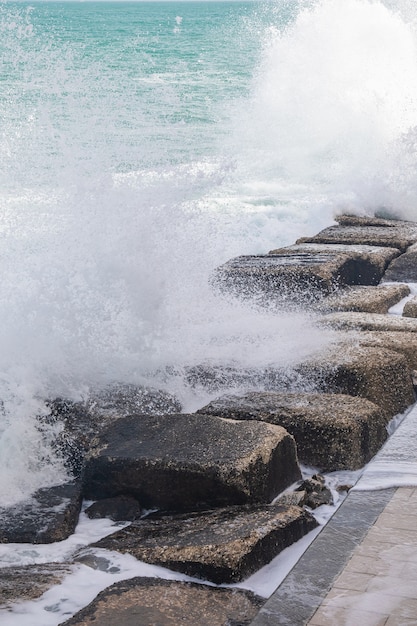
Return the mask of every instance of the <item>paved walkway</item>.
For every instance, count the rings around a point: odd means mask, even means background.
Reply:
[[[308,624],[312,626],[417,626],[417,489],[403,487],[398,489],[362,542],[356,549],[343,571],[333,584],[332,588]]]
[[[411,411],[380,452],[368,466],[360,480],[342,505],[313,542],[287,577],[263,607],[251,626],[417,626],[417,404]]]

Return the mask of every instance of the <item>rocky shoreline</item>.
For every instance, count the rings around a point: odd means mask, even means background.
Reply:
[[[142,561],[160,565],[218,585],[241,581],[318,525],[310,510],[330,501],[331,495],[320,476],[302,482],[299,462],[324,471],[360,469],[373,457],[387,439],[387,423],[414,403],[417,365],[417,299],[412,297],[408,284],[417,282],[417,223],[341,215],[335,225],[312,237],[264,255],[234,258],[214,272],[213,287],[279,309],[314,309],[320,324],[334,328],[340,337],[335,344],[290,370],[244,371],[211,367],[190,368],[188,378],[218,392],[218,398],[192,414],[183,413],[177,399],[162,391],[118,384],[77,405],[62,399],[50,401],[50,416],[40,418],[65,424],[56,441],[57,451],[64,455],[74,478],[68,484],[39,490],[30,501],[0,511],[0,542],[48,543],[63,540],[74,532],[83,499],[96,500],[88,515],[132,522],[93,546],[132,555]],[[65,624],[83,626],[89,624],[183,624],[203,625],[250,624],[263,600],[247,592],[190,583],[137,578],[111,586]],[[23,599],[36,597],[65,576],[71,564],[3,568],[0,586],[0,603],[6,606]],[[247,392],[239,395],[223,394],[236,376]],[[388,310],[406,297],[403,315],[388,315]],[[73,561],[98,566],[80,554],[73,555]],[[257,385],[265,391],[252,391]]]

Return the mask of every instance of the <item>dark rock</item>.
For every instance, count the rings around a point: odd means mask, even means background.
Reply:
[[[123,418],[112,424],[97,438],[88,459],[85,472],[85,497],[95,500],[120,495],[130,495],[139,500],[144,507],[181,511],[252,502],[267,502],[299,477],[300,471],[298,466],[294,439],[282,428],[268,424],[232,422],[211,416],[178,414],[162,416],[135,415]]]
[[[91,394],[85,402],[73,402],[69,400],[57,398],[48,402],[50,415],[43,419],[62,422],[64,426],[55,443],[58,452],[66,461],[67,466],[76,478],[82,473],[86,453],[89,449],[92,438],[104,427],[110,422],[133,413],[146,413],[150,415],[157,415],[180,412],[182,407],[178,400],[172,395],[157,389],[129,384],[115,383]]]
[[[367,463],[383,444],[387,436],[386,428],[387,418],[378,406],[362,398],[336,394],[283,393],[253,392],[240,396],[224,396],[202,408],[201,412],[232,419],[264,421],[282,426],[292,434],[296,441],[299,459],[304,463],[328,471],[344,469],[358,469]]]
[[[417,318],[417,297],[414,297],[408,301],[405,305],[403,311],[403,315],[404,317]]]
[[[267,255],[249,256],[242,256],[231,260],[217,269],[214,281],[223,290],[258,299],[263,296],[280,304],[287,304],[293,301],[314,301],[326,294],[333,292],[339,285],[366,284],[377,284],[389,262],[399,253],[394,249],[382,251],[374,248],[363,248],[328,246],[290,246],[290,247],[274,250]]]
[[[404,253],[408,247],[417,242],[417,225],[413,223],[396,222],[394,226],[368,226],[360,225],[346,226],[342,225],[332,226],[325,229],[313,237],[299,239],[296,243],[346,244],[378,246],[396,248]]]
[[[404,282],[413,283],[417,282],[417,245],[412,245],[407,251],[406,253],[393,260],[388,267],[382,279],[385,282]]]
[[[325,484],[325,478],[319,475],[315,475],[303,481],[296,491],[300,491],[302,493],[306,493],[305,502],[304,504],[312,509],[315,509],[322,505],[333,505],[333,497],[329,488]]]
[[[70,619],[64,622],[63,626],[113,626],[117,623],[121,626],[202,626],[249,626],[264,601],[250,592],[234,589],[217,588],[205,585],[148,578],[133,578],[115,584],[100,593],[92,603]]]
[[[141,508],[139,502],[135,499],[129,496],[122,496],[124,495],[105,499],[95,502],[86,509],[85,512],[90,519],[97,519],[107,517],[114,521],[132,521],[139,518],[141,515]]]
[[[417,333],[417,319],[407,318],[394,315],[388,315],[367,313],[349,312],[341,312],[339,313],[333,313],[323,316],[320,323],[337,329],[348,330],[358,330],[379,331]]]
[[[31,600],[39,597],[51,587],[60,583],[65,576],[72,572],[69,565],[65,564],[51,563],[1,568],[0,585],[0,605],[7,606],[14,603]]]
[[[408,286],[403,284],[388,285],[368,286],[360,286],[346,287],[323,299],[319,304],[320,311],[354,311],[386,314],[389,309],[403,298],[409,295],[410,291]]]
[[[161,518],[140,520],[94,544],[96,547],[128,553],[145,562],[156,564],[197,577],[209,580],[218,584],[235,582],[245,578],[272,560],[277,554],[316,527],[317,523],[310,514],[299,507],[284,507],[279,505],[257,506],[251,505]]]
[[[65,484],[38,490],[30,499],[17,504],[12,507],[0,509],[0,543],[50,543],[64,540],[74,532],[78,519],[81,503],[81,486],[78,480]]]

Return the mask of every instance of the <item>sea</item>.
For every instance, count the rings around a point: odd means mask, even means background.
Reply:
[[[9,506],[30,496],[36,489],[68,480],[67,471],[53,444],[59,425],[45,423],[46,401],[58,397],[81,401],[97,390],[115,382],[144,384],[174,393],[189,412],[211,400],[210,391],[192,389],[182,373],[191,365],[247,367],[291,366],[333,340],[330,332],[317,328],[312,312],[263,308],[212,288],[213,270],[235,255],[264,253],[333,224],[336,214],[381,215],[417,221],[417,7],[414,0],[393,0],[133,1],[0,1],[0,506]],[[88,537],[108,533],[108,523],[83,520],[74,538],[56,547],[3,546],[0,556],[1,565],[63,560]],[[79,608],[85,598],[76,585],[73,591],[0,619],[5,626],[58,624]]]

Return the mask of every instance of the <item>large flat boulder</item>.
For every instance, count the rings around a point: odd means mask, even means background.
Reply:
[[[329,227],[312,237],[298,239],[297,243],[347,244],[354,245],[363,245],[378,246],[396,248],[401,252],[405,252],[408,247],[417,242],[417,224],[411,223],[397,222],[393,221],[393,226],[367,225],[338,225]]]
[[[388,332],[398,332],[417,333],[417,319],[401,317],[400,316],[368,313],[362,312],[335,312],[322,317],[320,323],[337,329],[346,330],[360,330]]]
[[[382,279],[385,282],[400,282],[417,283],[417,244],[410,246],[406,252],[391,262],[386,271]]]
[[[51,587],[60,583],[65,576],[71,573],[71,568],[69,564],[55,563],[41,564],[1,568],[0,583],[0,605],[4,606],[8,606],[15,603],[32,600],[39,597]]]
[[[237,582],[247,577],[272,560],[277,554],[316,527],[317,523],[311,514],[297,506],[267,505],[248,505],[195,513],[136,521],[129,526],[97,542],[94,546],[130,554],[143,561],[159,565],[219,584]]]
[[[64,540],[74,532],[77,523],[82,501],[81,492],[81,485],[77,480],[61,485],[40,489],[29,499],[10,507],[0,509],[0,543],[50,543]]]
[[[365,226],[388,227],[394,228],[403,227],[415,226],[415,223],[410,221],[398,220],[394,218],[387,218],[372,216],[344,215],[339,215],[334,218],[339,225],[346,226]]]
[[[380,407],[388,419],[403,411],[414,402],[414,394],[411,373],[408,367],[406,358],[399,353],[382,348],[347,345],[342,348],[336,345],[323,353],[304,362],[297,369],[309,381],[314,383],[317,390],[323,392],[338,393],[361,397],[369,400]]]
[[[364,312],[386,314],[391,307],[410,294],[410,288],[404,284],[390,284],[388,285],[366,286],[358,286],[346,287],[323,299],[318,305],[321,311],[347,311]]]
[[[346,469],[355,470],[365,465],[378,451],[387,437],[385,413],[378,406],[363,398],[337,394],[251,392],[241,396],[225,395],[201,409],[202,413],[216,415],[231,419],[264,421],[282,426],[295,437],[299,461],[326,471],[332,471]]]
[[[162,416],[134,415],[122,418],[105,429],[95,440],[86,465],[84,481],[85,496],[93,500],[121,495],[131,495],[147,508],[159,508],[171,510],[191,510],[251,502],[267,502],[300,477],[294,440],[283,428],[259,422],[245,423],[232,421],[206,415],[175,414]]]
[[[345,246],[328,246],[300,245],[274,250],[266,255],[242,256],[232,259],[217,269],[214,279],[221,289],[252,297],[259,297],[260,294],[276,300],[278,296],[282,302],[304,300],[312,301],[332,292],[341,285],[364,284],[374,285],[379,282],[388,264],[399,252],[395,249],[384,249],[366,246],[351,247]]]
[[[264,601],[250,592],[234,589],[216,588],[211,586],[150,578],[133,578],[115,584],[101,592],[93,602],[70,619],[64,622],[64,626],[128,626],[249,626],[261,607]]]

